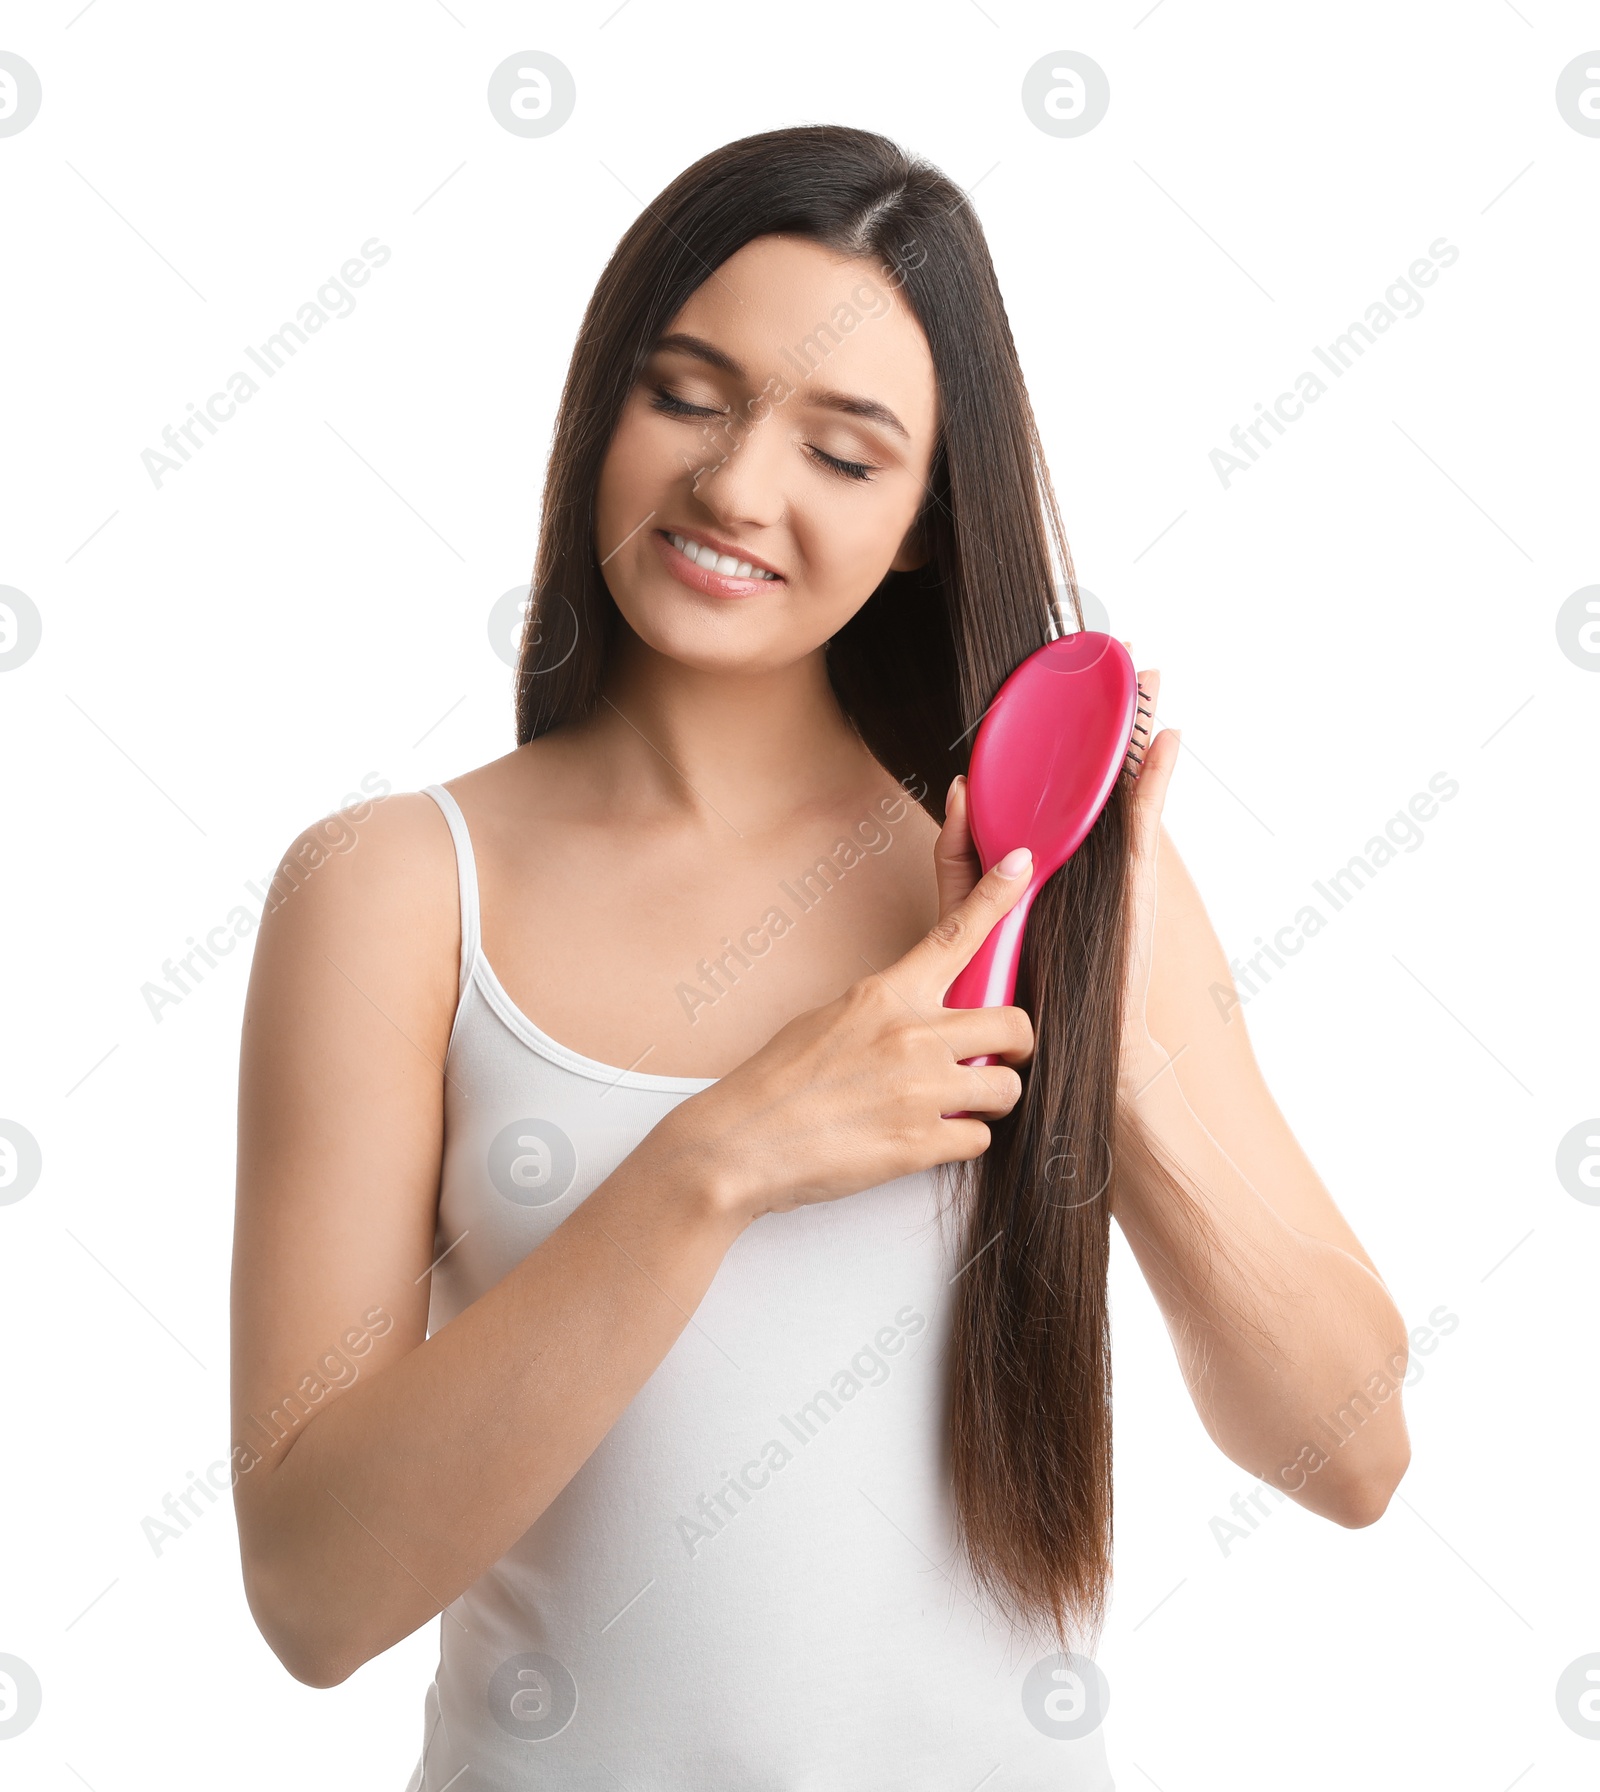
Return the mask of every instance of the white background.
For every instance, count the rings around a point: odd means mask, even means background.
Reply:
[[[1591,1787],[1600,1751],[1560,1721],[1556,1677],[1600,1642],[1594,1538],[1594,1276],[1600,1215],[1556,1178],[1557,1142],[1600,1111],[1594,1052],[1594,761],[1600,678],[1559,651],[1556,610],[1599,575],[1593,380],[1600,142],[1563,122],[1553,98],[1559,70],[1600,42],[1594,8],[1539,0],[1297,8],[1260,4],[669,6],[659,0],[535,9],[470,0],[258,8],[69,1],[9,7],[0,38],[42,77],[39,117],[0,145],[6,331],[3,583],[26,591],[44,618],[40,651],[0,681],[6,856],[0,1110],[41,1142],[40,1184],[1,1213],[5,1474],[0,1646],[43,1680],[44,1712],[0,1757],[18,1787],[402,1787],[418,1752],[435,1624],[327,1692],[294,1683],[249,1620],[226,1500],[156,1556],[140,1522],[228,1450],[227,1313],[238,1035],[248,948],[154,1022],[140,988],[243,900],[305,824],[343,805],[367,773],[411,791],[511,749],[511,677],[485,630],[493,600],[529,579],[552,416],[581,310],[616,239],[663,185],[711,146],[778,124],[833,120],[885,131],[971,189],[992,246],[1081,577],[1164,680],[1164,716],[1186,735],[1167,816],[1230,953],[1251,952],[1441,771],[1460,793],[1246,1008],[1272,1089],[1413,1326],[1442,1304],[1457,1319],[1406,1394],[1414,1464],[1379,1524],[1348,1532],[1286,1504],[1225,1553],[1211,1525],[1253,1483],[1210,1445],[1187,1399],[1157,1310],[1121,1240],[1115,1274],[1118,1544],[1107,1739],[1120,1788]],[[393,255],[337,320],[157,490],[139,459],[374,235]],[[1322,400],[1226,489],[1207,459],[1442,235],[1460,257]],[[488,112],[489,71],[529,47],[560,57],[578,83],[573,118],[547,139],[513,137]],[[1082,138],[1048,137],[1022,111],[1023,73],[1062,48],[1093,56],[1111,80],[1109,114]]]

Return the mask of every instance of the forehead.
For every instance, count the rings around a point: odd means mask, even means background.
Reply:
[[[924,333],[882,264],[871,258],[851,258],[804,238],[770,234],[749,242],[714,271],[688,299],[666,329],[704,338],[741,365],[752,388],[760,391],[772,378],[799,389],[827,387],[876,400],[893,410],[917,444],[932,440],[938,409],[934,368]]]

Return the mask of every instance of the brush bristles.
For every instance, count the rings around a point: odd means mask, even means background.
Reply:
[[[1148,748],[1150,737],[1148,724],[1153,718],[1153,711],[1148,706],[1149,694],[1139,685],[1138,692],[1140,701],[1136,708],[1136,714],[1122,768],[1130,781],[1136,781],[1143,762],[1144,752]]]

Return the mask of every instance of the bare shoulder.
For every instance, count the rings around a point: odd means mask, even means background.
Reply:
[[[332,968],[393,995],[404,994],[412,1014],[455,994],[460,935],[455,854],[447,822],[435,799],[420,791],[385,795],[324,817],[304,827],[283,853],[271,883],[255,958],[270,969],[294,960],[321,977]]]
[[[423,791],[386,794],[326,816],[305,826],[283,854],[271,885],[272,913],[304,891],[335,907],[360,894],[380,902],[407,892],[424,903],[446,882],[454,887],[453,849],[447,823],[437,802]],[[331,868],[333,876],[320,876]]]
[[[405,790],[340,810],[300,829],[273,873],[267,913],[282,932],[295,928],[404,925],[437,933],[437,921],[457,913],[455,850],[441,807],[421,790]]]

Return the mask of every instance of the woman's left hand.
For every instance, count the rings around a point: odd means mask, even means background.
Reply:
[[[1149,742],[1135,786],[1131,810],[1129,913],[1129,939],[1118,1088],[1131,1096],[1165,1059],[1166,1054],[1150,1037],[1146,1016],[1146,1000],[1150,980],[1156,904],[1157,865],[1163,804],[1179,748],[1179,731],[1165,728]],[[983,872],[971,837],[966,806],[966,777],[956,778],[948,794],[946,820],[933,849],[941,912],[970,892]],[[1139,671],[1140,703],[1152,723],[1160,686],[1159,671]]]

